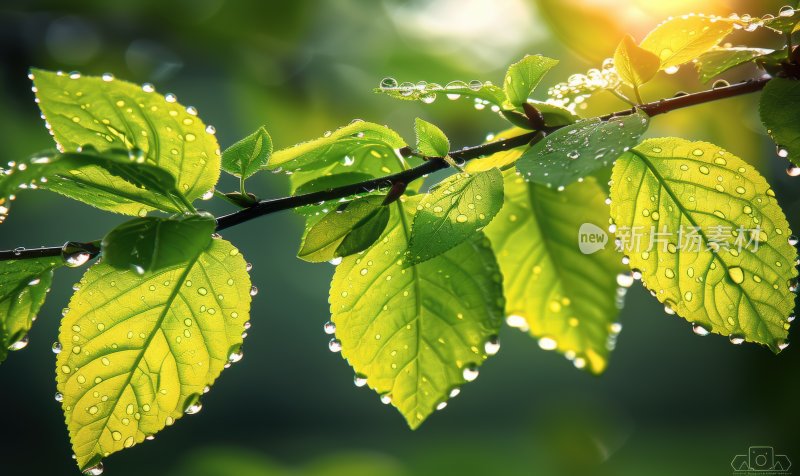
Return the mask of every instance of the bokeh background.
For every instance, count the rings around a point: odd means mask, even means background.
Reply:
[[[399,415],[369,390],[354,388],[352,371],[339,355],[329,353],[322,325],[328,318],[327,288],[333,267],[305,263],[294,258],[302,228],[300,218],[288,211],[226,231],[254,265],[253,280],[259,287],[243,361],[224,373],[197,416],[188,416],[147,443],[106,459],[106,475],[347,475],[711,475],[731,473],[730,460],[752,445],[770,445],[800,466],[799,378],[800,349],[791,347],[778,356],[753,345],[734,347],[723,336],[696,337],[687,322],[668,315],[638,284],[630,293],[621,317],[624,328],[606,374],[596,378],[575,369],[562,356],[540,350],[534,340],[511,328],[502,330],[502,351],[483,366],[480,378],[417,431],[409,431]],[[458,147],[478,142],[504,124],[494,113],[474,110],[467,102],[441,99],[431,105],[395,101],[370,92],[385,75],[403,81],[500,80],[508,64],[527,53],[541,53],[563,60],[544,80],[548,86],[603,62],[626,31],[638,39],[668,15],[691,12],[775,14],[785,1],[683,0],[460,0],[251,2],[232,0],[3,1],[0,7],[0,154],[5,162],[51,146],[25,76],[29,66],[97,74],[107,71],[134,82],[153,82],[161,92],[173,91],[182,103],[197,106],[204,121],[215,125],[223,148],[265,123],[279,148],[316,136],[356,118],[389,124],[410,139],[414,116],[440,124]],[[77,474],[59,406],[55,403],[52,343],[57,338],[58,317],[81,270],[60,270],[25,351],[12,354],[0,369],[0,474]],[[773,184],[794,231],[800,229],[800,179],[790,179],[758,122],[756,95],[671,113],[654,120],[649,136],[674,135],[715,142],[756,165]],[[1,249],[95,239],[125,219],[43,192],[21,194],[0,233]],[[702,88],[690,66],[659,79],[642,91],[648,100]],[[248,188],[266,198],[287,192],[285,177],[271,175],[253,179]],[[782,39],[759,30],[732,38],[732,42],[778,47]],[[624,107],[605,93],[592,100],[588,115]],[[746,66],[727,75],[732,80],[746,79],[759,72]],[[207,204],[217,214],[231,210],[224,204]],[[235,189],[234,181],[225,181],[222,189]]]

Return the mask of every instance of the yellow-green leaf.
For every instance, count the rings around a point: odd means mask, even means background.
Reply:
[[[651,52],[638,46],[631,35],[626,35],[619,44],[614,55],[614,64],[618,73],[623,80],[631,86],[638,87],[646,83],[652,79],[659,70],[660,64],[660,58]]]
[[[601,373],[606,367],[610,352],[621,327],[616,321],[618,315],[617,274],[623,271],[620,256],[608,242],[590,249],[591,254],[584,254],[579,247],[579,233],[584,233],[582,226],[592,225],[595,233],[607,224],[608,208],[604,203],[605,195],[593,178],[569,186],[561,193],[545,186],[526,182],[511,171],[505,172],[505,205],[485,231],[490,239],[504,277],[507,323],[531,334],[543,349],[556,350],[569,358],[577,368],[584,368],[593,373]]]
[[[511,65],[506,74],[503,84],[504,89],[508,102],[515,107],[520,106],[527,101],[529,96],[549,70],[558,64],[558,60],[539,55],[528,55],[521,60]]]
[[[27,343],[27,335],[37,314],[43,303],[50,287],[54,270],[64,264],[60,257],[44,258],[4,261],[0,263],[0,363],[4,361],[8,350],[18,350],[25,347]]]
[[[712,144],[673,138],[660,138],[645,141],[619,158],[613,169],[611,195],[611,214],[616,227],[617,238],[634,271],[671,313],[676,313],[694,324],[695,332],[701,335],[711,332],[728,336],[734,344],[749,341],[766,345],[776,352],[785,347],[790,317],[794,308],[795,295],[790,289],[797,275],[795,267],[796,249],[787,242],[791,234],[785,217],[765,179],[752,167],[736,156]]]
[[[204,250],[190,260],[142,277],[129,270],[120,270],[102,262],[91,267],[81,280],[62,323],[59,336],[63,349],[57,358],[56,373],[57,387],[63,398],[62,405],[78,465],[83,471],[110,454],[142,442],[184,415],[198,411],[199,399],[207,386],[212,385],[229,360],[238,360],[244,329],[249,316],[251,286],[244,259],[229,242],[217,238]]]
[[[222,168],[227,172],[235,176],[246,179],[254,174],[262,167],[266,165],[273,150],[273,146],[271,138],[265,127],[262,126],[254,132],[226,149],[222,154]]]
[[[770,49],[743,47],[723,47],[711,49],[697,58],[695,65],[700,75],[701,81],[706,82],[730,69],[774,52]]]
[[[447,137],[440,128],[430,123],[419,118],[415,119],[415,130],[417,142],[417,149],[424,155],[430,157],[444,157],[448,155],[450,150],[450,143]]]
[[[660,69],[670,69],[695,59],[718,44],[725,37],[733,31],[733,22],[723,18],[692,14],[679,17],[672,18],[660,24],[648,34],[640,44],[641,48],[650,51],[660,58]]]
[[[117,79],[57,73],[40,70],[31,70],[39,105],[61,151],[76,151],[88,144],[101,151],[112,148],[119,148],[142,153],[145,164],[155,165],[167,171],[175,178],[178,190],[190,201],[200,197],[217,183],[220,171],[220,151],[213,131],[200,120],[195,109],[182,107],[172,95],[164,96],[155,92],[151,85],[140,86]],[[135,215],[157,208],[173,211],[183,211],[171,202],[159,196],[144,193],[134,185],[120,180],[99,167],[81,168],[81,173],[49,183],[49,189],[100,208],[129,215]]]
[[[335,340],[330,344],[333,350],[341,349],[342,354],[354,369],[361,385],[366,384],[399,410],[411,428],[417,428],[434,410],[443,408],[461,385],[477,378],[479,365],[499,348],[496,336],[502,321],[502,297],[501,278],[487,239],[481,234],[476,234],[466,242],[426,262],[409,267],[404,266],[402,257],[407,248],[413,214],[419,202],[418,197],[403,198],[392,205],[392,216],[383,237],[364,253],[345,258],[337,268],[331,285],[330,298],[332,318],[336,326]]]
[[[516,161],[529,146],[526,145],[512,149],[495,153],[488,156],[472,160],[467,163],[465,169],[467,172],[471,173],[489,170],[493,168],[503,169],[515,163]],[[531,132],[517,127],[513,127],[500,132],[492,138],[492,141],[499,141]]]

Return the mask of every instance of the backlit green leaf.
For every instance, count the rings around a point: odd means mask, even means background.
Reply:
[[[190,201],[200,197],[214,186],[218,179],[220,168],[220,152],[212,129],[207,127],[196,115],[194,108],[185,108],[175,101],[174,95],[163,96],[153,91],[150,85],[140,86],[120,80],[105,80],[99,77],[60,74],[41,70],[33,70],[34,83],[42,112],[61,151],[76,151],[88,144],[101,151],[111,148],[119,148],[143,154],[144,163],[157,166],[167,171],[175,178],[178,190]],[[51,183],[47,188],[100,208],[124,214],[135,215],[157,208],[173,211],[182,211],[167,199],[141,193],[136,186],[122,182],[98,166],[81,169],[82,174]]]
[[[125,150],[113,149],[100,153],[88,147],[84,151],[60,153],[53,151],[45,151],[18,162],[0,175],[0,224],[7,214],[10,203],[7,199],[21,189],[43,188],[61,193],[60,184],[82,178],[87,171],[102,169],[109,175],[122,180],[136,189],[135,198],[142,203],[149,203],[156,207],[161,207],[164,200],[169,202],[169,209],[183,210],[183,206],[177,198],[181,195],[175,188],[175,179],[165,170],[157,166],[139,162]],[[86,198],[96,205],[103,203],[103,196]],[[90,195],[95,192],[87,189],[80,194]],[[119,196],[127,194],[121,191]]]
[[[796,15],[796,9],[793,14],[788,14],[789,10],[787,10],[787,14],[783,15],[779,15],[772,18],[767,19],[763,21],[763,26],[764,26],[778,32],[786,34],[796,31],[797,27],[800,21],[800,16]]]
[[[323,262],[357,253],[370,247],[382,234],[389,220],[389,208],[382,205],[384,197],[380,196],[371,196],[351,201],[328,213],[318,221],[306,229],[298,257],[309,262]]]
[[[446,135],[436,126],[417,117],[415,123],[415,128],[417,148],[423,155],[430,157],[444,157],[448,155],[450,150],[450,143]]]
[[[280,168],[285,171],[319,169],[336,162],[343,162],[346,167],[354,165],[355,155],[362,151],[375,151],[372,160],[379,162],[384,158],[380,152],[386,149],[392,150],[401,148],[406,145],[402,138],[395,132],[385,126],[363,121],[356,121],[333,132],[326,132],[322,137],[295,145],[291,147],[275,151],[269,160],[266,168],[272,170]],[[353,172],[360,172],[359,168],[353,167]]]
[[[660,64],[660,58],[651,52],[638,46],[631,35],[626,35],[619,44],[614,55],[614,65],[621,78],[627,83],[632,86],[637,87],[651,80],[659,70]]]
[[[701,81],[706,82],[730,69],[762,56],[770,54],[774,50],[760,48],[740,47],[728,47],[726,48],[714,48],[698,57],[695,65],[700,75]]]
[[[592,173],[598,169],[610,165],[625,150],[638,144],[649,123],[647,115],[640,111],[633,114],[615,117],[607,121],[602,121],[596,118],[579,121],[573,125],[561,128],[535,144],[516,161],[517,170],[526,180],[558,188],[563,187]]]
[[[229,360],[238,360],[245,324],[249,317],[251,286],[244,259],[229,242],[217,239],[190,260],[142,277],[129,270],[119,270],[104,262],[93,265],[83,277],[62,322],[59,337],[64,349],[57,357],[56,373],[58,390],[63,396],[62,405],[78,465],[83,470],[94,465],[110,454],[142,442],[184,415],[198,411],[199,399],[206,387],[212,385]]]
[[[486,171],[473,173],[458,173],[440,182],[421,198],[414,217],[407,257],[409,263],[419,263],[437,256],[467,240],[488,224],[501,208],[503,203],[503,180],[501,172],[495,167]]]
[[[426,262],[409,267],[404,267],[402,258],[407,248],[411,221],[420,200],[415,196],[392,203],[392,216],[383,237],[364,253],[345,258],[337,268],[332,282],[330,296],[332,319],[336,326],[334,348],[340,344],[343,357],[352,365],[358,377],[400,411],[411,428],[416,428],[434,411],[445,406],[448,399],[457,394],[456,388],[477,377],[479,365],[497,350],[496,336],[501,323],[503,306],[501,278],[488,242],[482,234],[476,234],[466,242]]]
[[[669,19],[660,24],[648,34],[640,44],[642,48],[651,52],[658,56],[661,62],[660,70],[670,69],[695,59],[718,44],[725,37],[733,31],[734,23],[724,18],[699,15],[685,15]]]
[[[581,118],[573,112],[566,108],[545,102],[529,99],[527,102],[535,107],[542,115],[545,121],[545,125],[553,127],[556,126],[563,126],[575,123]]]
[[[667,309],[693,323],[695,332],[701,335],[711,332],[729,336],[734,343],[749,341],[766,345],[776,352],[785,347],[795,296],[789,289],[798,274],[795,268],[796,250],[786,241],[791,234],[786,219],[765,179],[751,166],[732,154],[712,144],[673,138],[649,139],[620,157],[614,167],[611,192],[611,212],[623,252],[629,256],[630,265]]]
[[[511,65],[506,74],[503,85],[508,102],[513,106],[518,107],[527,101],[529,96],[539,83],[546,73],[558,63],[558,60],[539,55],[528,55],[518,62]]]
[[[4,261],[0,263],[0,363],[4,361],[8,350],[15,350],[24,347],[27,342],[26,337],[36,316],[44,301],[51,284],[53,274],[53,270],[64,264],[60,257],[44,258]]]
[[[578,246],[584,224],[593,224],[600,233],[607,224],[608,208],[604,203],[605,195],[594,179],[570,185],[561,193],[538,184],[527,183],[510,171],[505,172],[505,205],[485,231],[490,239],[504,277],[507,323],[524,331],[539,339],[539,345],[545,350],[557,350],[571,359],[576,367],[600,374],[605,369],[620,326],[616,321],[618,314],[616,275],[624,270],[620,260],[621,256],[608,241],[584,254]]]
[[[105,262],[114,267],[125,270],[131,269],[140,274],[149,273],[190,261],[206,248],[211,241],[216,224],[214,217],[206,212],[200,215],[187,215],[170,218],[152,217],[133,219],[115,228],[102,239],[102,253]]]
[[[787,158],[796,166],[800,167],[800,129],[798,125],[800,121],[800,81],[783,78],[774,78],[766,84],[761,96],[760,107],[761,121],[777,145],[779,157]]]
[[[253,175],[262,167],[266,165],[273,150],[273,146],[271,138],[265,127],[262,127],[225,150],[222,154],[222,168],[227,172],[238,177],[247,178]]]
[[[470,173],[489,170],[493,168],[503,169],[513,164],[522,154],[528,147],[527,145],[504,151],[498,152],[494,154],[469,161],[466,165],[465,170]],[[513,127],[500,132],[492,138],[492,141],[499,141],[531,132],[520,128]]]

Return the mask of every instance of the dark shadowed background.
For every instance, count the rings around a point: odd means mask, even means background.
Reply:
[[[252,278],[261,291],[255,300],[244,360],[230,368],[204,399],[203,411],[158,434],[155,440],[107,458],[106,474],[117,476],[149,474],[202,476],[478,474],[529,475],[731,475],[730,460],[752,445],[768,445],[800,465],[799,349],[791,346],[778,357],[755,345],[732,346],[725,337],[695,337],[686,321],[670,316],[638,285],[632,289],[621,318],[624,328],[606,374],[596,378],[577,370],[560,355],[540,350],[533,339],[509,327],[502,331],[502,351],[482,367],[480,378],[417,431],[410,431],[394,408],[382,405],[373,392],[353,386],[352,371],[338,354],[330,354],[322,325],[328,318],[327,289],[333,266],[308,264],[294,258],[302,228],[300,217],[286,211],[225,232],[253,264]],[[280,148],[316,136],[358,118],[391,125],[410,139],[414,116],[440,124],[457,147],[477,143],[504,124],[488,110],[476,111],[467,102],[440,100],[431,105],[395,101],[370,92],[385,75],[403,81],[500,80],[507,65],[527,53],[541,53],[563,60],[544,80],[547,86],[601,63],[627,31],[638,39],[668,15],[692,12],[774,14],[785,1],[662,0],[502,0],[334,1],[250,2],[229,0],[3,1],[0,7],[0,161],[13,160],[53,145],[39,117],[26,73],[29,66],[97,74],[107,71],[134,82],[151,82],[197,108],[205,122],[215,125],[223,149],[264,123]],[[77,475],[60,409],[54,400],[54,356],[49,348],[56,338],[60,313],[81,270],[59,270],[52,291],[30,335],[30,345],[0,365],[0,474]],[[800,179],[790,179],[758,121],[756,95],[676,112],[655,119],[648,136],[676,135],[715,142],[757,166],[773,185],[794,230],[800,229]],[[45,192],[20,194],[10,217],[0,229],[0,248],[62,244],[66,240],[94,240],[125,219]],[[643,89],[648,100],[703,88],[689,65],[675,75],[662,78]],[[253,179],[248,188],[266,198],[287,193],[286,177],[269,175]],[[595,99],[586,114],[623,108],[612,95]],[[782,39],[761,31],[749,34],[748,43],[777,48]],[[745,79],[758,72],[746,66],[726,75],[731,80]],[[210,206],[216,214],[231,210],[223,204]],[[234,189],[235,181],[225,179],[222,189]]]

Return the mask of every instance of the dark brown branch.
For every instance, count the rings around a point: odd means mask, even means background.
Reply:
[[[334,200],[378,189],[389,189],[398,183],[408,184],[433,172],[447,168],[449,164],[440,158],[431,158],[424,163],[416,167],[394,174],[332,189],[300,195],[261,201],[247,208],[217,218],[217,232],[226,229],[264,215],[330,200]],[[771,78],[765,76],[758,79],[746,81],[732,85],[661,100],[641,105],[637,107],[651,117],[679,109],[759,91],[764,87]],[[454,151],[449,155],[458,163],[464,162],[526,145],[536,138],[538,131],[532,131],[512,138]],[[60,256],[62,247],[51,247],[26,250],[0,251],[0,261],[7,260]],[[604,120],[633,113],[635,109],[629,109],[598,117]],[[85,244],[94,251],[93,256],[100,252],[92,244]],[[560,128],[551,127],[541,132],[550,133]]]

